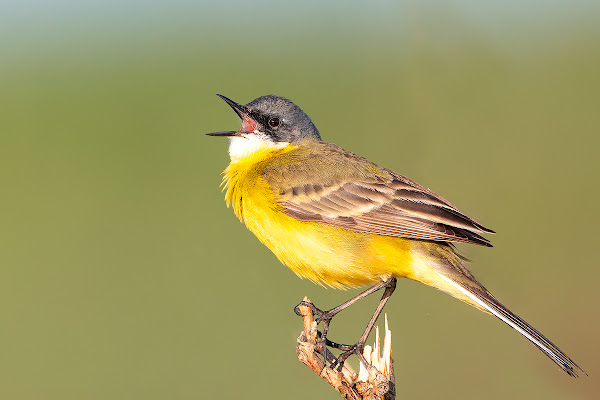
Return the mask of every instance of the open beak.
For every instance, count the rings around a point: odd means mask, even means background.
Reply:
[[[216,95],[224,100],[238,115],[242,120],[242,128],[238,131],[229,131],[209,133],[205,135],[212,136],[222,136],[227,137],[236,136],[240,133],[250,133],[257,129],[258,124],[249,114],[246,106],[239,104],[228,98],[222,95],[218,94]]]

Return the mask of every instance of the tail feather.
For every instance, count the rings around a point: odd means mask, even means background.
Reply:
[[[568,374],[573,377],[578,377],[578,372],[588,375],[574,361],[548,339],[538,331],[521,318],[512,312],[503,305],[471,276],[468,277],[463,275],[459,282],[450,278],[450,277],[438,272],[442,279],[454,287],[465,296],[470,299],[478,306],[494,315],[517,331],[531,342],[547,356]],[[461,282],[467,278],[469,282]]]

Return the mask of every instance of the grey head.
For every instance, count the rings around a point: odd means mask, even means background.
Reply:
[[[275,142],[293,142],[308,138],[320,139],[320,135],[317,129],[307,114],[291,101],[285,98],[273,95],[268,95],[259,97],[245,105],[239,104],[221,95],[217,95],[230,105],[242,120],[242,128],[238,131],[234,131],[210,133],[207,135],[216,136],[237,136],[254,132],[258,132]]]

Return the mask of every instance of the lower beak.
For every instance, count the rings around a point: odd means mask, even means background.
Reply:
[[[212,136],[217,136],[228,137],[235,136],[239,133],[236,131],[227,131],[223,132],[220,132],[208,133],[205,135]]]

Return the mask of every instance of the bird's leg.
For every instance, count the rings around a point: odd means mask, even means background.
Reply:
[[[327,346],[335,348],[344,351],[337,360],[332,363],[331,368],[337,365],[341,368],[344,362],[352,353],[356,353],[363,364],[368,365],[362,354],[362,350],[369,334],[373,328],[387,301],[395,289],[396,285],[396,278],[392,277],[375,285],[343,303],[329,310],[325,311],[319,309],[311,303],[303,301],[298,304],[294,310],[297,315],[301,316],[298,306],[303,305],[311,308],[314,314],[318,315],[317,323],[323,321],[323,331],[321,335],[321,339],[323,344],[323,354],[327,360]],[[358,301],[379,290],[385,287],[386,289],[367,327],[355,345],[346,345],[333,342],[326,338],[332,318],[340,312]]]
[[[314,314],[318,316],[317,322],[320,323],[321,321],[326,322],[331,320],[337,314],[358,301],[379,290],[390,285],[393,280],[395,285],[396,278],[389,278],[388,280],[380,282],[375,285],[343,303],[329,310],[325,311],[318,309],[313,303],[302,301],[294,308],[295,313],[300,316],[301,316],[298,306],[303,305],[311,308]]]
[[[333,369],[337,365],[340,371],[343,365],[343,364],[350,355],[356,354],[361,362],[368,368],[369,364],[363,356],[363,351],[365,343],[376,322],[387,302],[396,288],[396,278],[390,278],[390,279],[382,283],[386,284],[386,288],[368,324],[363,333],[355,345],[352,346],[335,344],[337,346],[331,346],[345,351],[334,361],[330,367]]]

